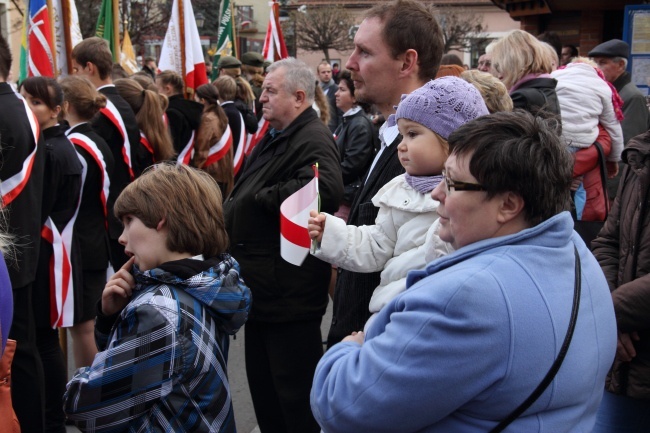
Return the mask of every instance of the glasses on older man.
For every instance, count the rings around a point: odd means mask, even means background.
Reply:
[[[454,191],[486,191],[485,187],[479,184],[457,181],[450,179],[447,175],[445,170],[443,170],[442,175],[446,186],[446,190],[447,194],[448,194]]]

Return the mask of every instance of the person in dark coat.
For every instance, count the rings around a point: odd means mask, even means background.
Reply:
[[[606,380],[604,397],[598,412],[594,433],[633,432],[646,432],[648,427],[648,413],[650,409],[650,332],[647,327],[650,316],[650,215],[650,131],[629,140],[622,156],[624,166],[617,196],[603,228],[596,239],[592,240],[592,250],[604,273],[612,293],[618,331],[617,354],[611,370]]]
[[[107,228],[109,185],[112,181],[115,164],[113,154],[105,141],[91,126],[89,122],[106,103],[106,97],[97,92],[89,82],[81,77],[70,76],[61,80],[66,109],[66,119],[71,127],[66,133],[69,140],[73,143],[83,165],[81,200],[79,204],[77,219],[75,220],[74,237],[79,246],[81,253],[82,284],[80,288],[82,295],[80,302],[82,307],[79,317],[75,317],[75,323],[71,330],[73,342],[75,364],[78,368],[91,364],[97,351],[94,339],[94,321],[97,302],[106,281],[106,270],[109,264],[109,242]]]
[[[140,134],[135,115],[131,107],[118,93],[112,81],[111,74],[113,64],[112,55],[106,40],[96,37],[85,39],[74,47],[72,54],[73,73],[86,77],[107,99],[107,105],[92,119],[92,127],[106,142],[111,150],[115,163],[115,170],[113,174],[108,202],[111,210],[114,202],[125,187],[147,167],[153,163],[150,153],[140,144]],[[127,260],[124,249],[117,241],[121,232],[121,224],[109,211],[109,235],[111,250],[111,263],[116,272]]]
[[[271,128],[251,153],[233,190],[224,203],[224,212],[231,253],[241,266],[242,276],[251,290],[254,300],[245,331],[246,370],[256,416],[261,432],[320,432],[309,407],[309,392],[315,367],[323,352],[320,326],[328,301],[327,291],[331,266],[309,255],[299,267],[281,258],[280,207],[283,201],[314,179],[313,165],[318,163],[320,203],[323,211],[335,212],[342,197],[343,187],[336,146],[330,132],[311,107],[314,97],[315,77],[309,66],[291,57],[270,65],[263,87],[264,118],[269,121]]]
[[[324,61],[318,65],[317,70],[319,81],[319,85],[321,88],[329,103],[329,108],[330,116],[328,126],[332,132],[335,132],[341,121],[342,112],[337,108],[335,100],[335,93],[338,88],[337,84],[332,77],[332,68],[328,62]]]
[[[39,353],[36,346],[35,321],[32,303],[33,284],[35,279],[40,249],[40,233],[44,221],[42,217],[43,182],[45,159],[45,146],[39,131],[38,122],[25,101],[17,95],[7,81],[10,71],[12,58],[9,46],[0,35],[0,190],[7,217],[8,234],[13,238],[16,259],[8,265],[14,303],[13,322],[8,338],[18,341],[12,367],[12,393],[13,405],[24,433],[41,433],[44,429],[44,402],[43,395],[44,377]]]
[[[45,141],[46,157],[42,214],[47,223],[43,226],[37,274],[34,284],[33,302],[36,326],[36,341],[45,375],[45,396],[46,424],[45,433],[65,433],[65,415],[62,410],[61,395],[65,390],[67,368],[59,341],[58,328],[71,326],[80,308],[77,292],[81,292],[80,253],[73,243],[73,231],[81,189],[82,165],[72,144],[65,136],[66,124],[59,124],[58,119],[63,103],[63,91],[53,78],[29,77],[20,84],[20,92],[36,116]]]
[[[358,101],[376,105],[384,118],[394,113],[402,95],[410,93],[435,77],[443,51],[442,33],[434,15],[419,2],[412,0],[397,0],[378,5],[367,11],[354,40],[355,48],[346,65],[355,83],[355,97]],[[335,288],[332,322],[327,340],[328,348],[339,342],[348,335],[362,329],[370,316],[369,304],[373,291],[380,283],[380,272],[366,273],[339,270]],[[397,155],[397,145],[402,141],[396,127],[388,127],[388,123],[384,123],[378,132],[381,146],[372,163],[368,173],[362,176],[363,184],[351,206],[348,223],[356,226],[373,224],[379,211],[372,201],[378,190],[395,177],[404,172]],[[413,45],[395,57],[395,51],[402,49],[392,45],[394,41],[413,41]],[[372,47],[375,53],[372,57],[363,54]],[[400,34],[391,34],[390,40],[387,35],[388,29],[393,33],[399,29]]]

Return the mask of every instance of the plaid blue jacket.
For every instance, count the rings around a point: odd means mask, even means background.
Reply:
[[[68,384],[64,399],[64,410],[83,432],[236,432],[226,367],[229,339],[245,322],[251,305],[251,294],[239,275],[239,265],[231,256],[225,255],[204,261],[189,259],[165,263],[158,268],[143,272],[135,271],[137,285],[131,302],[119,313],[109,333],[102,332],[98,317],[96,327],[96,340],[100,350],[91,366],[79,369]]]

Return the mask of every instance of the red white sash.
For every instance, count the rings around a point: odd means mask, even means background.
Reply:
[[[96,143],[84,134],[74,132],[68,135],[68,139],[75,145],[87,151],[93,158],[101,170],[102,176],[102,182],[101,201],[103,206],[106,227],[107,225],[108,212],[107,205],[107,199],[109,194],[110,180],[107,171],[106,163],[103,156]],[[82,192],[87,173],[87,169],[84,158],[80,156],[80,159],[84,168],[82,172]]]
[[[177,164],[184,164],[189,165],[194,154],[194,147],[195,131],[193,130],[190,138],[188,142],[177,158]]]
[[[236,175],[240,169],[243,161],[246,148],[246,132],[243,117],[241,113],[238,113],[240,121],[240,136],[238,142],[237,148],[233,159],[234,173]]]
[[[61,327],[68,327],[74,325],[74,287],[72,279],[72,264],[70,258],[70,254],[72,250],[72,244],[73,228],[79,209],[77,205],[77,209],[72,219],[71,219],[60,234],[50,216],[42,228],[41,237],[52,244],[53,250],[49,265],[50,269],[50,321],[52,328]]]
[[[265,135],[268,129],[269,124],[267,120],[262,117],[258,122],[258,128],[256,134],[250,134],[247,139],[245,151],[246,155],[249,155],[253,149]]]
[[[29,120],[34,138],[34,147],[28,157],[24,160],[20,171],[7,179],[3,179],[0,183],[0,189],[2,196],[4,206],[8,206],[22,191],[27,183],[30,177],[38,146],[38,140],[40,133],[39,123],[34,114],[23,97],[17,94],[17,97],[23,102],[28,120]],[[19,144],[24,146],[24,143]]]
[[[122,153],[125,164],[128,166],[129,172],[130,180],[134,180],[134,175],[131,162],[131,146],[125,124],[119,112],[113,103],[107,99],[107,105],[99,111],[106,116],[117,128],[122,136],[124,141],[124,145],[122,148]]]
[[[208,156],[204,165],[206,167],[220,160],[229,151],[232,146],[233,141],[232,136],[232,132],[229,126],[230,125],[226,125],[226,129],[221,137],[218,142],[211,146],[209,152]]]
[[[141,130],[140,132],[140,143],[152,156],[153,161],[156,162],[154,156],[154,150],[151,144],[145,135]]]

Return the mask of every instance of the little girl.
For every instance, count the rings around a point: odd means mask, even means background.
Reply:
[[[438,217],[436,210],[439,203],[431,198],[430,193],[442,179],[442,170],[448,155],[447,137],[462,124],[489,113],[478,90],[472,85],[457,77],[448,76],[433,80],[408,95],[403,96],[396,113],[389,118],[387,122],[396,123],[403,138],[398,147],[398,155],[406,173],[391,180],[373,197],[373,202],[380,210],[373,226],[346,226],[344,221],[339,218],[312,210],[308,226],[310,237],[319,243],[314,255],[341,268],[357,272],[373,272],[382,270],[380,284],[374,291],[369,306],[370,312],[375,314],[394,297],[405,289],[405,279],[408,271],[423,268],[427,261],[451,252],[451,247],[432,234],[427,234]],[[425,245],[425,239],[431,239],[432,245]],[[434,254],[424,254],[430,249]]]

